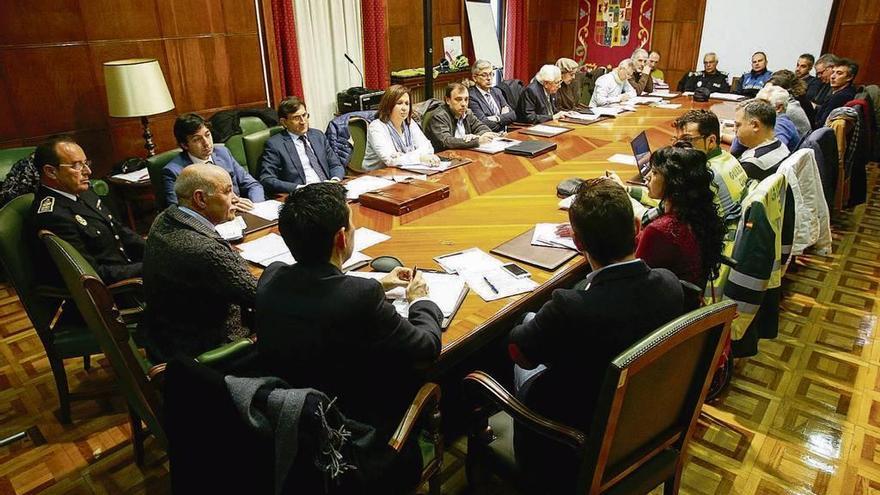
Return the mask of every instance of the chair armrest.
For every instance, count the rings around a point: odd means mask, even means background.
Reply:
[[[160,390],[164,387],[165,371],[166,371],[167,363],[160,363],[151,367],[147,372],[147,376],[150,382],[152,382]]]
[[[430,408],[432,412],[438,411],[441,394],[440,388],[437,384],[429,382],[423,385],[410,405],[392,437],[388,443],[390,447],[399,452],[407,440],[414,427],[426,408]]]
[[[532,411],[512,395],[493,378],[484,372],[476,371],[467,375],[464,379],[465,386],[473,392],[489,400],[514,419],[538,434],[574,449],[582,448],[585,443],[586,438],[584,434],[578,430],[557,422],[548,419]]]
[[[131,278],[122,280],[107,286],[107,289],[114,293],[114,294],[128,292],[126,291],[142,290],[143,286],[143,279],[139,277],[135,278]]]
[[[238,355],[255,344],[255,339],[245,337],[205,352],[196,357],[195,360],[202,364],[210,366],[214,364],[228,360]]]

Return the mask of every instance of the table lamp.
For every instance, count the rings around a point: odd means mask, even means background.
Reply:
[[[140,117],[144,129],[143,136],[148,156],[156,155],[156,151],[149,125],[148,117],[172,110],[175,106],[168,89],[160,65],[156,59],[126,59],[107,62],[103,63],[109,111],[111,117]]]

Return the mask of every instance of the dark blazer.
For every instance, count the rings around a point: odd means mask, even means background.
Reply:
[[[425,136],[430,140],[436,152],[448,149],[460,149],[473,148],[479,146],[479,139],[466,140],[455,136],[457,122],[455,117],[447,104],[443,104],[429,113],[424,123]],[[480,135],[491,132],[490,128],[477,118],[470,110],[466,109],[463,123],[465,134]]]
[[[347,416],[377,428],[380,438],[389,438],[421,383],[413,365],[432,362],[439,355],[442,313],[434,302],[425,299],[411,306],[408,320],[400,317],[377,281],[347,276],[330,263],[314,264],[300,262],[290,266],[278,262],[266,268],[258,283],[256,302],[256,327],[258,352],[271,373],[285,380],[293,387],[312,387],[338,399],[340,408]]]
[[[241,197],[245,197],[255,202],[261,202],[265,200],[263,187],[238,163],[225,146],[215,146],[211,158],[214,164],[226,170],[230,175],[234,193]],[[174,191],[174,184],[177,177],[184,168],[193,163],[187,151],[183,151],[175,157],[162,169],[163,188],[165,195],[165,205],[177,204],[178,200]]]
[[[263,152],[258,174],[259,180],[263,187],[271,194],[292,192],[297,186],[305,184],[305,173],[290,132],[282,131],[268,139]],[[323,132],[311,128],[307,131],[306,136],[318,160],[317,164],[310,164],[316,171],[321,170],[326,178],[343,178],[345,171],[344,165],[340,162],[338,157],[331,147]]]
[[[521,94],[517,111],[518,121],[531,124],[535,124],[552,120],[555,112],[555,100],[556,98],[554,94],[549,95],[551,107],[548,107],[548,103],[544,88],[538,80],[533,80]]]
[[[109,209],[91,189],[79,195],[76,202],[41,185],[36,192],[29,219],[30,226],[33,233],[30,238],[37,268],[37,277],[41,282],[55,285],[61,282],[60,276],[44,245],[37,237],[37,231],[47,229],[68,242],[82,254],[107,285],[128,278],[141,276],[144,240],[113,217]]]
[[[469,95],[469,107],[475,116],[492,130],[496,132],[505,130],[507,125],[515,121],[517,116],[515,110],[507,101],[502,91],[496,87],[490,87],[489,92],[497,104],[499,112],[503,110],[506,105],[509,111],[498,116],[498,121],[488,118],[494,116],[493,110],[480,91],[475,85],[468,89]]]
[[[820,127],[808,135],[801,144],[799,149],[808,148],[814,150],[824,194],[827,204],[832,206],[836,185],[839,160],[836,138],[832,129],[827,127]]]
[[[683,314],[683,293],[677,277],[667,269],[652,269],[640,259],[633,262],[606,268],[595,274],[585,290],[557,289],[532,320],[514,327],[509,338],[511,355],[519,354],[534,365],[545,364],[548,368],[520,390],[520,398],[533,410],[546,417],[575,427],[589,434],[592,416],[606,369],[614,357],[660,326]],[[576,468],[567,473],[556,473],[556,466],[567,466],[565,457],[560,458],[552,447],[523,429],[515,429],[515,450],[517,461],[522,463],[527,471],[544,473],[547,480],[556,474],[569,479],[577,472]]]
[[[840,107],[845,106],[846,103],[855,98],[856,91],[851,83],[845,87],[837,91],[830,94],[826,101],[817,108],[814,124],[816,128],[824,127],[826,120],[833,110]]]

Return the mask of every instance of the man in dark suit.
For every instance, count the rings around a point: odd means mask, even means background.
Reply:
[[[828,117],[834,109],[844,106],[846,103],[855,98],[856,91],[852,83],[859,70],[859,65],[855,62],[849,59],[842,58],[834,65],[829,79],[830,93],[826,101],[817,108],[814,125],[817,129],[824,126]]]
[[[557,119],[565,115],[564,111],[557,111],[555,101],[557,92],[561,86],[562,78],[560,69],[554,65],[544,65],[523,92],[518,103],[517,112],[518,121],[535,124]]]
[[[431,142],[435,151],[441,151],[449,149],[464,149],[477,147],[492,141],[503,134],[493,132],[469,110],[469,93],[467,88],[460,83],[453,82],[447,85],[445,92],[445,103],[428,113],[423,121],[425,134]]]
[[[491,85],[495,72],[491,63],[482,59],[476,61],[472,68],[472,78],[475,85],[469,88],[469,107],[475,116],[494,132],[504,132],[509,124],[516,120],[516,112],[507,101],[500,89]]]
[[[162,171],[162,175],[165,205],[178,204],[174,188],[175,179],[187,165],[206,163],[221,167],[229,174],[233,185],[234,201],[237,209],[246,211],[253,208],[253,203],[265,201],[263,187],[240,165],[225,147],[215,147],[210,129],[206,121],[197,114],[190,113],[179,116],[176,120],[173,129],[176,140],[183,151],[166,164]]]
[[[259,181],[269,193],[289,193],[299,186],[329,180],[337,180],[343,178],[345,169],[322,132],[309,127],[309,116],[305,102],[295,96],[284,100],[279,104],[278,111],[279,120],[285,130],[268,139],[262,157],[258,173]]]
[[[40,177],[40,182],[30,214],[29,223],[33,233],[31,240],[36,258],[37,277],[46,283],[60,283],[60,276],[42,242],[38,241],[37,232],[42,229],[49,230],[68,242],[81,253],[94,268],[105,283],[111,284],[127,278],[141,276],[144,239],[116,220],[102,201],[90,188],[91,160],[88,160],[82,148],[71,137],[63,136],[55,138],[37,147],[33,158]]]
[[[266,268],[258,283],[256,301],[256,326],[258,352],[268,369],[295,387],[312,387],[338,399],[340,410],[349,417],[376,428],[376,456],[387,455],[387,442],[421,383],[415,365],[429,363],[438,357],[441,347],[441,310],[429,297],[424,280],[407,268],[397,268],[380,281],[347,276],[340,268],[353,252],[355,228],[342,184],[324,182],[299,188],[290,193],[279,215],[279,230],[297,263],[291,266],[277,261]],[[404,484],[417,481],[420,463],[417,446],[411,441],[394,471],[401,470],[393,479]],[[409,305],[408,318],[402,318],[385,298],[385,290],[404,285]]]
[[[518,397],[534,411],[549,419],[589,432],[593,413],[606,369],[613,358],[651,332],[684,312],[682,288],[676,276],[666,269],[652,269],[634,255],[638,220],[634,221],[631,203],[625,191],[610,180],[602,178],[589,181],[582,186],[568,213],[575,244],[586,257],[594,270],[587,276],[585,289],[558,289],[534,317],[515,327],[509,336],[509,352],[515,363],[515,385]],[[526,473],[535,473],[550,494],[566,488],[572,489],[577,469],[577,461],[569,450],[561,449],[524,429],[515,427],[515,455]]]

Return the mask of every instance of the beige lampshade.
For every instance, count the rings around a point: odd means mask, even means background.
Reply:
[[[171,110],[175,107],[164,78],[160,65],[156,59],[127,59],[104,62],[104,72],[110,117],[137,117],[154,115]]]

